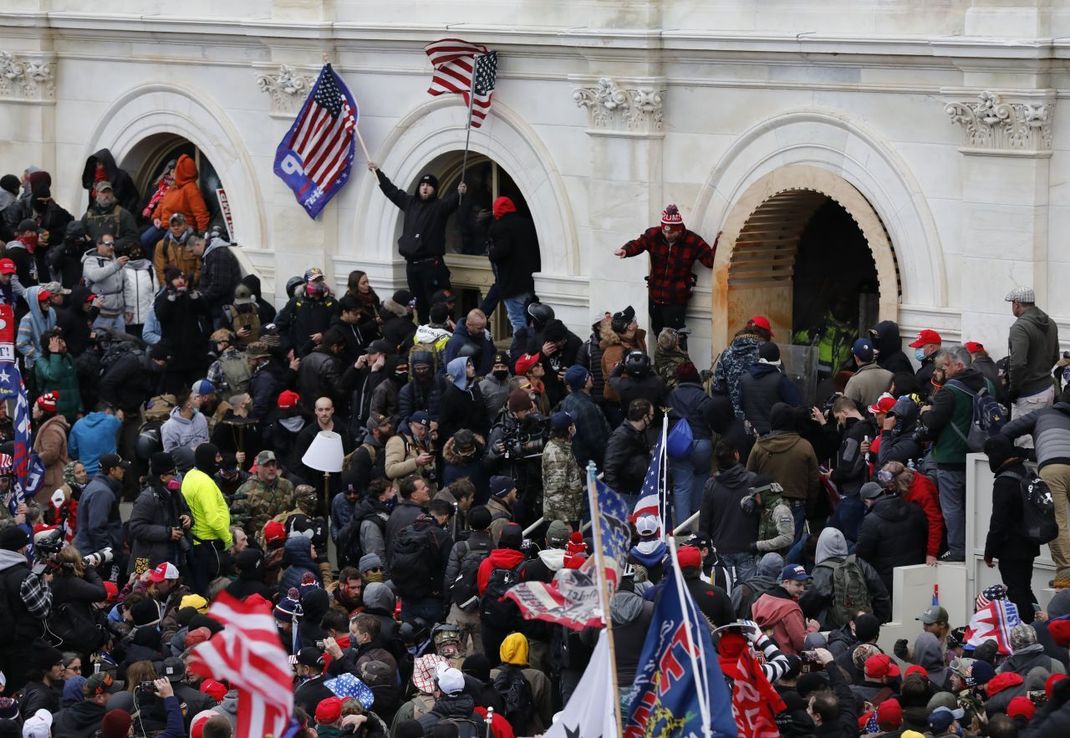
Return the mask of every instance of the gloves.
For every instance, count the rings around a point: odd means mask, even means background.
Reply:
[[[757,542],[751,542],[748,547],[750,554],[758,554],[759,552]]]
[[[752,620],[741,620],[742,632],[751,644],[757,644],[764,635],[757,623]]]
[[[899,639],[894,643],[893,652],[895,656],[902,660],[907,661],[909,660],[908,639]]]

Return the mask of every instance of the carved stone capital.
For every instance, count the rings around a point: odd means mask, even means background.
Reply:
[[[1017,102],[1005,101],[1000,94],[990,91],[980,92],[975,100],[945,104],[945,111],[952,123],[963,127],[965,150],[978,153],[1047,154],[1052,150],[1052,126],[1055,107],[1053,99],[1040,98]]]
[[[612,79],[605,77],[598,79],[594,87],[580,87],[574,90],[573,97],[578,107],[587,109],[589,129],[596,132],[618,132],[638,134],[660,133],[663,127],[663,97],[666,90],[650,86],[622,87]]]
[[[54,66],[51,56],[39,53],[32,53],[0,51],[0,98],[31,100],[53,100],[55,96],[55,85]]]
[[[279,66],[278,71],[274,73],[267,73],[259,75],[257,79],[258,88],[271,96],[273,113],[291,114],[297,111],[306,98],[314,82],[311,76],[303,74],[298,70],[291,66],[283,64]]]

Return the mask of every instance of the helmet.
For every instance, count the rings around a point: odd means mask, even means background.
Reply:
[[[406,621],[401,624],[398,631],[399,636],[405,644],[420,643],[426,640],[429,635],[425,621],[421,618],[417,617],[412,619],[412,621]]]
[[[155,453],[162,450],[162,443],[159,427],[147,426],[140,430],[135,443],[135,454],[138,459],[147,462],[151,457]]]
[[[474,344],[470,343],[466,343],[460,347],[457,355],[458,357],[471,358],[478,354],[479,348]]]
[[[294,276],[287,280],[286,285],[286,294],[291,297],[294,296],[295,288],[305,284],[305,282],[302,276]]]
[[[527,312],[533,323],[539,326],[543,326],[551,320],[555,318],[554,310],[550,306],[540,302],[533,302],[527,308]]]
[[[436,646],[444,642],[460,641],[462,636],[461,630],[458,626],[448,623],[442,623],[436,625],[432,630],[432,636]]]
[[[639,350],[633,350],[628,353],[624,360],[624,368],[627,373],[636,377],[643,377],[650,373],[651,369],[651,360],[647,354]]]
[[[228,329],[224,328],[219,328],[210,335],[210,340],[214,343],[224,342],[233,343],[235,339],[235,335]]]

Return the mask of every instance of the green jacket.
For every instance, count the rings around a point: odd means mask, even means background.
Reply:
[[[58,393],[57,404],[57,412],[65,417],[72,424],[82,409],[77,373],[72,358],[68,353],[43,355],[36,361],[33,368],[39,393],[54,391]]]

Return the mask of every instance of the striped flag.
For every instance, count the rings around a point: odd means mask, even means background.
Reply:
[[[355,131],[358,119],[358,108],[352,95],[341,78],[326,63],[295,121],[277,148],[274,171],[291,189],[310,217],[315,217],[349,179],[354,155]]]
[[[552,583],[538,582],[523,582],[512,587],[507,592],[504,598],[513,600],[520,610],[522,617],[527,620],[536,619],[558,624],[577,631],[587,627],[602,627],[604,623],[599,596],[597,573],[589,568],[585,570],[562,569],[557,572]],[[595,557],[590,557],[587,561],[593,561]]]
[[[289,725],[294,703],[292,685],[292,675],[285,650],[280,643],[270,604],[259,597],[244,603],[223,591],[214,601],[207,614],[226,627],[210,639],[194,648],[189,663],[189,670],[203,676],[225,681],[238,690],[238,709],[235,738],[260,738],[265,735],[283,736]]]
[[[1011,601],[1000,599],[994,599],[973,615],[964,635],[966,645],[975,648],[988,640],[995,640],[998,647],[998,653],[1002,655],[1009,655],[1011,651],[1010,630],[1021,622],[1016,606]]]
[[[8,501],[9,510],[14,514],[19,505],[35,494],[43,481],[44,465],[39,456],[33,449],[31,414],[26,390],[19,371],[15,364],[0,363],[0,393],[6,393],[8,387],[17,387],[14,421],[14,451],[12,460],[15,478],[12,493]]]
[[[466,106],[471,105],[472,115],[471,128],[479,128],[490,109],[496,80],[497,62],[497,52],[488,51],[485,46],[474,44],[458,39],[443,39],[427,45],[425,50],[434,68],[432,81],[427,93],[436,96],[442,94],[462,94]]]
[[[633,522],[641,516],[648,515],[655,515],[664,522],[662,506],[663,502],[663,480],[662,465],[664,461],[664,434],[662,434],[656,443],[652,456],[640,493],[640,498],[635,504],[631,517]]]

